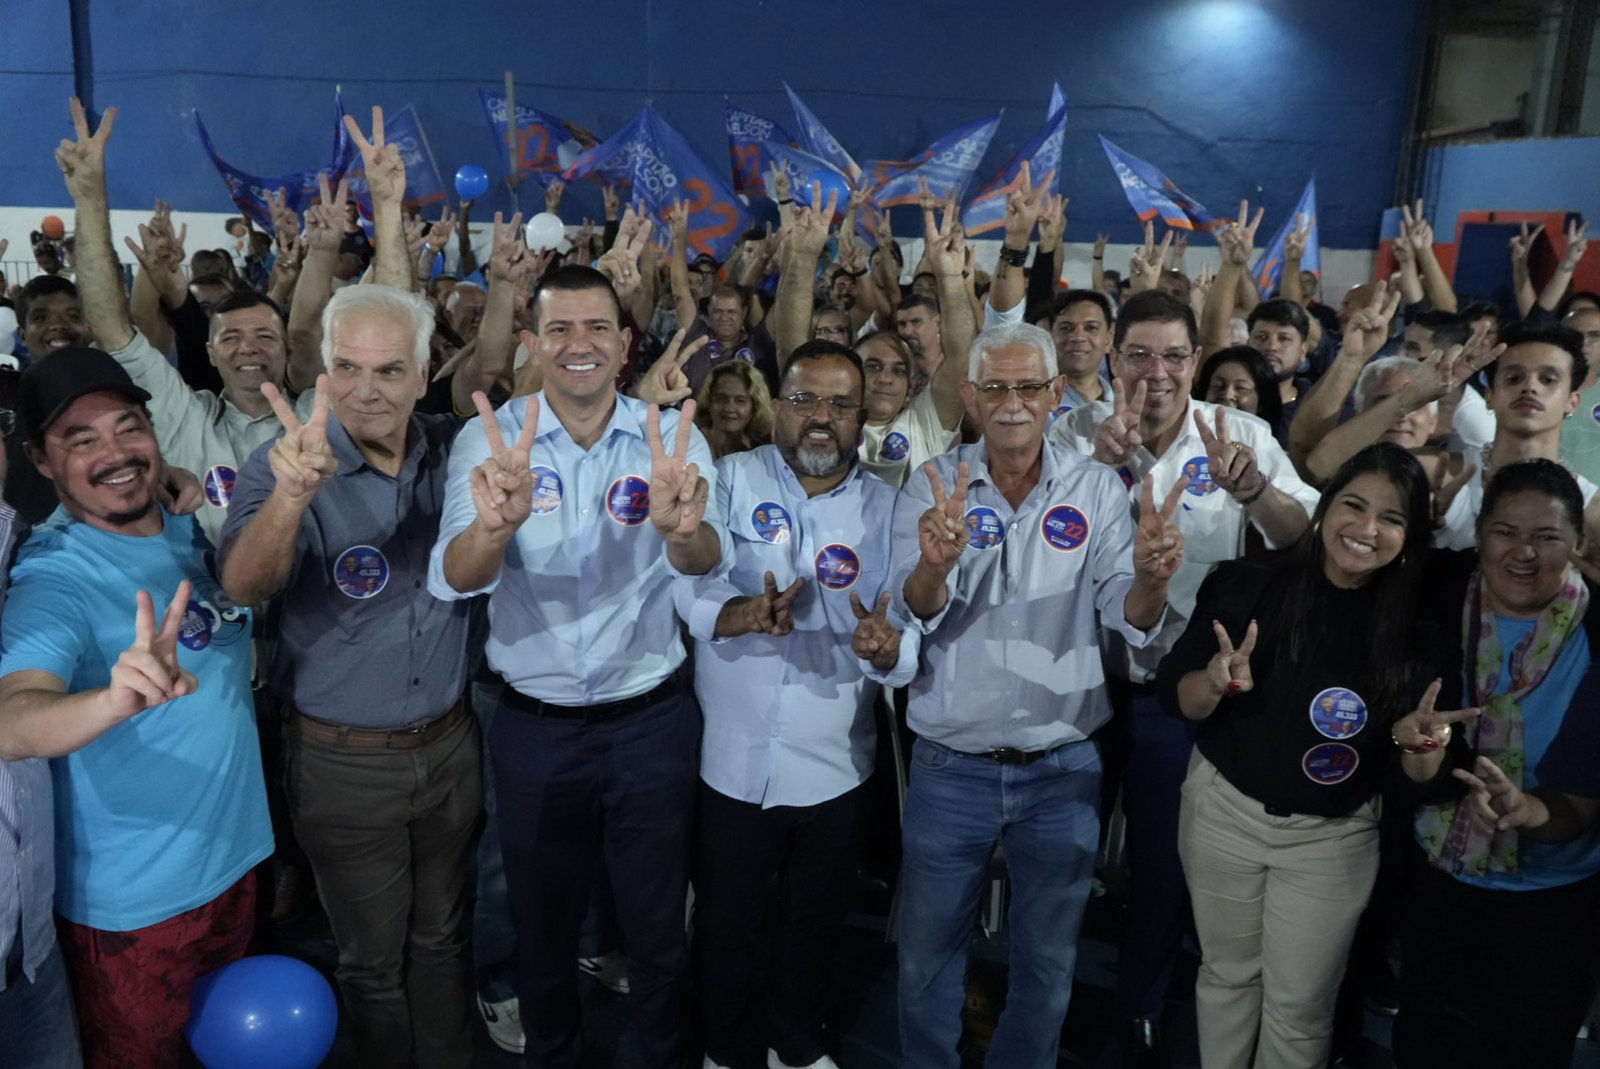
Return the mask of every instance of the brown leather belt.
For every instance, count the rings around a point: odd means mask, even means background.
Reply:
[[[435,739],[466,715],[466,702],[464,696],[439,716],[410,725],[385,729],[362,728],[324,721],[291,707],[291,724],[307,739],[332,746],[402,750],[418,748]]]

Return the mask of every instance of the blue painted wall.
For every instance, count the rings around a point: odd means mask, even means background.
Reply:
[[[518,99],[607,134],[629,119],[647,96],[716,165],[727,160],[721,108],[725,97],[790,125],[780,82],[787,78],[858,160],[904,157],[956,124],[1006,108],[984,170],[992,171],[1041,124],[1051,81],[1061,81],[1071,100],[1064,190],[1071,196],[1069,240],[1088,241],[1097,230],[1133,241],[1137,229],[1094,136],[1099,132],[1160,166],[1191,195],[1221,211],[1247,196],[1268,206],[1270,232],[1314,171],[1320,181],[1322,241],[1336,247],[1373,247],[1379,213],[1391,201],[1416,46],[1419,0],[1352,0],[1340,5],[1281,0],[1131,0],[1117,4],[1022,0],[980,6],[967,0],[812,0],[808,3],[710,0],[587,0],[581,3],[392,0],[234,5],[208,0],[168,0],[158,5],[71,0],[89,7],[94,104],[122,109],[112,156],[114,206],[137,209],[162,196],[189,210],[228,210],[223,188],[199,148],[188,113],[200,107],[223,157],[258,174],[319,166],[328,154],[327,122],[335,83],[357,115],[371,104],[416,105],[447,181],[457,164],[497,159],[474,90],[498,85],[505,68],[517,73]],[[55,204],[63,197],[49,151],[68,128],[65,101],[73,82],[68,4],[7,4],[0,47],[0,107],[7,129],[0,204]]]
[[[1429,211],[1442,240],[1453,240],[1457,215],[1467,211],[1578,211],[1591,221],[1591,233],[1600,217],[1600,188],[1595,179],[1600,173],[1600,137],[1573,137],[1445,146],[1430,151],[1424,190],[1430,200]]]

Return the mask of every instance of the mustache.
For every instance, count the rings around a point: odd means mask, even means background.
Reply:
[[[1028,425],[1035,422],[1034,418],[1031,413],[1023,412],[1004,412],[997,414],[994,418],[995,423],[1001,425]]]

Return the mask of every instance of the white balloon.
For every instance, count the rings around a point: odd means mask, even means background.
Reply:
[[[559,250],[565,240],[565,226],[559,216],[548,212],[542,212],[533,216],[525,226],[526,243],[533,251]]]

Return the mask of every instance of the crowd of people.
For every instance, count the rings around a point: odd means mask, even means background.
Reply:
[[[95,128],[74,99],[75,134],[55,154],[75,210],[70,256],[37,234],[39,274],[11,292],[22,370],[0,370],[6,451],[0,551],[7,573],[0,630],[0,1063],[21,1067],[167,1067],[185,1064],[184,1026],[197,979],[251,951],[314,890],[331,927],[345,1024],[360,1066],[469,1066],[478,1012],[495,1044],[542,1068],[583,1063],[582,973],[628,994],[631,1058],[648,1067],[832,1069],[830,939],[885,839],[897,843],[894,906],[901,1064],[960,1066],[969,949],[996,857],[1007,873],[1008,994],[985,1055],[991,1067],[1054,1067],[1109,813],[1125,816],[1126,907],[1115,998],[1127,1066],[1167,1066],[1163,1024],[1185,938],[1197,939],[1199,1050],[1206,1069],[1314,1069],[1354,1056],[1363,1004],[1394,1012],[1397,1066],[1566,1067],[1594,991],[1600,917],[1600,684],[1589,548],[1600,549],[1600,295],[1571,291],[1586,239],[1575,224],[1551,278],[1529,276],[1530,231],[1514,240],[1515,308],[1453,293],[1419,203],[1395,244],[1399,272],[1323,302],[1295,231],[1277,295],[1256,291],[1250,206],[1216,230],[1221,266],[1185,274],[1184,243],[1147,235],[1124,276],[1106,268],[1102,236],[1087,286],[1063,288],[1064,200],[1020,177],[992,273],[975,263],[955,206],[926,195],[916,263],[883,224],[870,251],[855,222],[862,203],[774,184],[780,226],[748,232],[726,264],[690,247],[681,206],[657,227],[608,189],[605,226],[574,229],[567,251],[530,249],[517,218],[495,218],[481,264],[466,203],[431,222],[405,207],[405,167],[382,126],[345,120],[364,161],[372,215],[364,220],[340,182],[302,216],[277,201],[270,234],[230,219],[227,248],[193,253],[165,203],[137,233],[131,289],[113,246],[106,186],[115,108]],[[884,808],[870,786],[905,773],[904,796]]]

